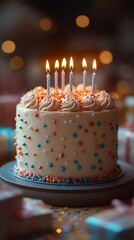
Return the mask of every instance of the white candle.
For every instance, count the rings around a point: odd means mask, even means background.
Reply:
[[[94,59],[93,63],[93,67],[92,80],[92,89],[91,94],[94,94],[95,89],[96,77],[96,72],[95,72],[97,68],[96,60]]]
[[[55,70],[54,77],[55,87],[56,93],[58,90],[58,71],[57,71],[59,67],[59,62],[60,61],[56,60],[55,65]]]
[[[70,69],[69,80],[70,89],[70,93],[72,93],[73,83],[73,71],[72,71],[74,66],[73,62],[73,58],[71,56],[70,60],[70,64],[69,65]]]
[[[85,91],[86,86],[86,82],[87,70],[86,72],[87,64],[85,57],[82,62],[82,66],[84,70],[83,71],[83,90]]]
[[[64,70],[66,67],[66,60],[64,57],[62,61],[62,66],[61,79],[61,85],[62,91],[64,91],[65,85],[65,70]]]
[[[50,76],[49,71],[50,73],[50,68],[48,60],[46,62],[46,70],[47,74],[46,74],[47,88],[47,96],[50,96]]]

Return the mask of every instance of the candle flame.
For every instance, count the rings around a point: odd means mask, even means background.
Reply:
[[[82,62],[82,66],[83,68],[87,68],[87,63],[85,58],[83,58]]]
[[[93,67],[92,67],[95,72],[97,68],[97,64],[95,58],[93,61]]]
[[[46,71],[48,71],[49,73],[50,69],[50,68],[48,60],[46,62]]]
[[[63,58],[62,63],[62,68],[66,68],[67,62],[66,63],[66,58]]]
[[[71,56],[69,65],[70,69],[73,69],[74,66],[73,59]]]
[[[57,59],[55,62],[55,69],[57,70],[59,67],[59,61]]]

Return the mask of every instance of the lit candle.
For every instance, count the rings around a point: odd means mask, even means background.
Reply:
[[[48,60],[46,62],[46,70],[47,74],[46,74],[47,88],[47,96],[50,96],[50,73],[49,75],[50,71],[50,68]]]
[[[64,91],[65,83],[65,70],[64,70],[66,67],[66,59],[64,58],[63,58],[62,63],[61,67],[62,65],[61,79],[61,85],[62,91]]]
[[[59,62],[60,61],[56,60],[55,65],[55,71],[54,75],[55,87],[56,93],[58,90],[58,71],[57,71],[59,67]]]
[[[70,92],[71,93],[72,93],[73,81],[73,71],[72,70],[74,66],[73,62],[73,58],[71,56],[69,65],[70,71],[69,78]]]
[[[94,94],[95,86],[96,74],[95,70],[96,72],[97,66],[95,58],[93,62],[93,67],[92,80],[92,89],[91,94]]]
[[[83,90],[85,91],[86,86],[86,82],[87,70],[86,72],[87,64],[85,57],[82,62],[83,72]]]

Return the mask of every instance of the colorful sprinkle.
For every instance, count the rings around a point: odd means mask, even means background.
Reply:
[[[94,126],[94,122],[90,121],[92,122],[89,122],[89,126],[92,126],[90,127]]]
[[[100,122],[99,120],[97,123],[97,126],[101,126],[102,124],[101,120]]]
[[[24,165],[27,166],[29,164],[26,162],[24,162]]]
[[[80,140],[78,143],[79,146],[82,146],[83,144],[82,140],[81,142]]]
[[[28,136],[24,135],[23,134],[23,138],[26,138]]]
[[[78,160],[74,160],[73,163],[75,165],[77,165],[78,164]]]
[[[95,155],[93,156],[98,157],[98,153],[97,152],[93,154]]]
[[[41,169],[44,167],[40,166],[37,168]]]
[[[47,139],[46,138],[45,143],[49,143],[49,140]]]
[[[36,112],[35,117],[38,117],[40,115],[37,113]]]
[[[47,126],[44,122],[42,125],[44,128],[47,127]]]
[[[60,153],[59,156],[61,158],[63,158],[64,157],[64,153]]]
[[[116,177],[120,175],[122,171],[119,165],[117,165],[112,172],[108,173],[102,173],[95,177],[78,178],[74,178],[58,177],[47,176],[43,176],[36,174],[38,175],[31,173],[27,173],[29,172],[19,170],[18,168],[14,168],[13,170],[13,174],[21,178],[27,178],[27,180],[29,180],[41,182],[55,183],[60,184],[58,183],[64,184],[62,183],[73,184],[81,184],[85,183],[94,184],[102,182],[102,183],[106,182],[110,182],[112,180]],[[103,170],[102,166],[99,166],[99,171],[101,171]],[[61,168],[60,170],[62,171]],[[64,170],[64,167],[63,168]]]
[[[26,146],[26,143],[22,143],[23,146]]]
[[[61,167],[60,168],[61,171],[65,171],[65,167],[63,166]]]
[[[31,125],[27,127],[29,128],[27,129],[31,129],[32,131],[33,127]]]
[[[100,159],[98,159],[98,163],[101,164],[102,162],[102,160]]]
[[[28,152],[25,152],[24,155],[28,156]]]
[[[32,138],[29,136],[26,138],[30,140]]]
[[[21,117],[20,121],[23,122],[23,119]]]
[[[79,165],[77,167],[78,170],[81,170],[82,167]]]
[[[19,129],[22,129],[22,126],[19,126]]]
[[[104,149],[105,145],[102,143],[101,145],[100,143],[100,148],[103,149]]]
[[[40,146],[41,148],[41,144],[39,142],[36,146],[39,148]]]
[[[29,167],[34,168],[35,167],[34,164],[30,164],[32,165]]]
[[[35,132],[39,132],[39,131],[36,127],[34,130]]]
[[[95,164],[94,166],[93,164],[91,167],[92,170],[95,170],[96,168]]]
[[[82,127],[82,125],[80,124],[76,127],[79,129],[83,128]]]
[[[48,167],[51,167],[49,168],[53,167],[53,163],[48,163]]]
[[[73,133],[72,136],[73,138],[77,138],[77,134],[75,133]]]

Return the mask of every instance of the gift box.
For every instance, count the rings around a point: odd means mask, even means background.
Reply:
[[[6,128],[0,128],[0,158],[8,158],[15,153],[14,141],[15,131],[14,129],[8,127]]]
[[[6,126],[13,127],[14,129],[15,125],[15,120],[14,120],[16,113],[16,106],[20,100],[20,95],[18,94],[4,94],[0,96],[0,108],[1,112],[0,117],[0,126]]]
[[[96,240],[100,239],[107,240],[133,240],[134,238],[134,205],[130,207],[128,207],[120,202],[121,201],[117,201],[118,205],[113,209],[104,211],[105,212],[98,213],[91,216],[86,219],[86,224],[88,229],[90,233],[90,240]]]
[[[52,226],[52,210],[45,206],[44,202],[41,200],[36,199],[24,198],[23,201],[21,210],[20,215],[19,215],[12,232],[10,231],[10,235],[14,236],[18,235],[19,236],[23,236],[32,233],[43,232],[47,232],[51,230]]]
[[[129,125],[123,126],[125,127],[120,127],[118,133],[118,144],[119,142],[118,149],[118,156],[119,160],[125,161],[126,162],[132,165],[133,167],[134,165],[134,125],[130,124],[132,125],[127,126]]]
[[[11,190],[13,191],[3,188],[1,185],[0,187],[0,228],[1,226],[0,235],[0,239],[7,239],[7,238],[9,235],[9,229],[12,224],[16,221],[16,217],[18,213],[19,214],[22,204],[22,194],[20,191],[16,190]]]
[[[50,231],[52,227],[52,210],[47,207],[46,206],[42,200],[26,198],[22,198],[22,194],[21,191],[8,189],[3,188],[0,184],[0,228],[1,226],[0,235],[0,240],[4,240],[9,238],[16,239],[21,236],[23,236],[39,232],[43,232]]]

